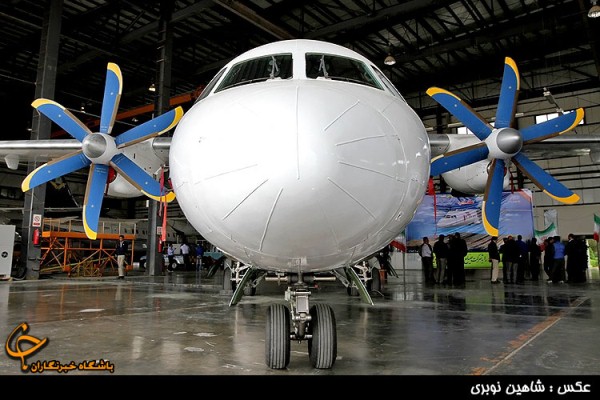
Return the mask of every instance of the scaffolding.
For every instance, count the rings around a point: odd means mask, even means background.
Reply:
[[[84,232],[82,220],[72,219],[51,219],[45,218],[43,224],[41,239],[40,274],[66,273],[71,277],[94,277],[118,275],[118,265],[115,253],[116,244],[121,234],[129,244],[130,255],[126,258],[126,270],[132,270],[136,235],[136,228],[135,223],[112,222],[100,222],[96,241],[89,239]]]

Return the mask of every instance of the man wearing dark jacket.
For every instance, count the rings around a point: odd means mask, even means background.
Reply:
[[[503,246],[503,268],[507,269],[507,283],[517,283],[517,271],[520,254],[519,246],[512,235],[509,235],[506,242]]]
[[[441,234],[438,238],[433,247],[433,252],[436,258],[436,265],[437,269],[436,274],[436,279],[437,283],[447,283],[448,276],[447,267],[447,263],[449,250],[448,245],[445,241],[445,235]]]
[[[587,246],[584,240],[576,238],[574,234],[570,233],[568,236],[568,241],[565,247],[565,255],[567,256],[566,265],[567,277],[569,283],[581,283],[586,282],[587,256]]]
[[[463,286],[465,283],[465,266],[464,259],[469,251],[465,240],[462,239],[459,232],[455,232],[454,236],[449,243],[449,269],[452,276],[452,282],[454,285]]]
[[[124,235],[120,235],[116,246],[115,253],[117,257],[118,269],[118,275],[119,275],[117,279],[124,279],[125,275],[125,256],[127,252],[128,248],[128,244],[124,239]]]
[[[517,263],[516,284],[523,284],[525,279],[526,274],[529,269],[529,257],[528,253],[529,251],[527,243],[522,239],[522,235],[518,234],[516,243],[519,249],[519,255]]]

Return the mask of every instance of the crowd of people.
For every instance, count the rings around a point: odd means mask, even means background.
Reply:
[[[487,249],[488,257],[490,264],[490,280],[492,284],[504,283],[509,284],[523,284],[526,279],[537,281],[544,278],[539,276],[543,269],[548,283],[586,283],[586,274],[588,266],[588,252],[586,240],[570,233],[566,242],[561,241],[561,236],[548,237],[543,243],[538,243],[536,238],[525,241],[521,235],[504,237],[500,245],[496,236],[491,237]],[[446,240],[446,236],[441,234],[432,246],[428,237],[424,237],[418,251],[421,258],[425,284],[439,284],[461,286],[465,285],[465,260],[468,250],[466,242],[457,231]],[[500,277],[500,266],[502,266],[502,277]]]
[[[179,247],[179,253],[183,259],[183,268],[186,270],[190,270],[195,267],[196,271],[201,271],[203,263],[204,249],[201,243],[199,242],[195,244],[188,244],[187,242],[183,242]],[[165,252],[166,252],[168,261],[165,267],[169,272],[172,271],[175,263],[174,260],[176,253],[172,242],[167,244]]]
[[[421,257],[425,279],[425,283],[430,284],[440,283],[446,285],[463,286],[466,280],[465,275],[465,258],[468,252],[467,242],[461,237],[459,232],[455,232],[446,242],[445,235],[439,235],[438,240],[431,246],[427,237],[423,237],[423,242],[419,247],[419,254]],[[434,271],[433,262],[433,257],[435,257],[437,271]]]
[[[544,247],[543,268],[548,278],[548,283],[562,283],[566,282],[573,283],[582,283],[587,281],[586,275],[588,264],[587,244],[584,239],[577,238],[574,234],[569,234],[566,243],[562,242],[560,236],[556,236],[548,238],[544,241]]]

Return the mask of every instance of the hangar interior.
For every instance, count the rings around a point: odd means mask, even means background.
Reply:
[[[378,391],[385,384],[414,386],[423,394],[440,391],[474,394],[473,380],[452,379],[440,383],[416,375],[511,375],[481,382],[513,387],[531,378],[536,391],[588,391],[600,373],[597,348],[598,268],[593,268],[586,283],[531,281],[521,284],[492,285],[489,270],[477,270],[459,285],[428,285],[419,270],[398,270],[398,275],[372,275],[372,304],[367,304],[350,289],[325,280],[307,292],[317,303],[310,311],[308,344],[290,339],[292,333],[281,300],[291,292],[276,276],[274,285],[255,286],[249,295],[226,285],[227,276],[195,273],[133,274],[122,280],[107,276],[90,279],[28,279],[0,283],[0,336],[6,338],[6,354],[0,358],[0,375],[23,378],[27,373],[75,375],[208,375],[207,381],[183,382],[212,384],[229,375],[292,376],[370,375],[369,386]],[[578,0],[154,0],[9,0],[0,3],[0,113],[3,123],[1,141],[65,138],[65,132],[43,120],[30,104],[41,95],[54,99],[87,124],[98,124],[108,62],[120,65],[125,83],[114,133],[118,133],[139,125],[176,104],[188,111],[212,77],[236,55],[262,44],[296,38],[326,41],[348,47],[374,62],[394,84],[425,125],[427,133],[461,135],[465,128],[426,93],[434,85],[457,94],[490,123],[496,115],[505,56],[514,59],[521,75],[516,117],[520,129],[580,107],[586,112],[582,124],[564,135],[599,136],[600,12],[590,12],[596,1]],[[558,149],[538,143],[534,161],[582,198],[576,205],[561,205],[543,192],[511,165],[512,187],[532,190],[536,229],[543,228],[545,210],[556,209],[561,236],[571,232],[589,237],[600,198],[598,168],[600,144],[574,141]],[[39,197],[21,191],[21,182],[33,165],[22,160],[15,169],[7,167],[16,160],[7,158],[0,168],[0,224],[16,225],[31,251],[31,216],[42,206],[46,218],[80,214],[86,190],[87,170],[74,172],[45,186]],[[122,223],[147,219],[156,224],[157,204],[139,196],[125,200],[106,198],[100,216]],[[175,230],[186,231],[185,218],[176,200],[168,205],[169,220],[183,223]],[[452,189],[439,176],[434,179],[436,193],[450,193]],[[407,380],[376,381],[383,375],[408,375]],[[26,352],[18,342],[40,344]],[[545,375],[573,375],[568,380]],[[125,228],[118,226],[111,241]],[[150,249],[156,236],[148,234]],[[28,263],[38,261],[28,253]]]
[[[3,140],[36,138],[32,127],[38,114],[32,107],[46,62],[56,62],[55,77],[48,84],[54,99],[84,121],[98,119],[107,61],[121,65],[125,83],[120,108],[123,112],[114,127],[117,133],[150,119],[158,104],[182,105],[187,110],[214,74],[233,57],[253,47],[273,41],[296,38],[323,40],[346,46],[367,57],[382,69],[417,113],[430,133],[461,133],[464,127],[425,93],[430,86],[444,87],[462,98],[486,119],[493,120],[498,101],[504,57],[512,57],[520,69],[521,83],[516,116],[518,127],[529,126],[544,118],[583,106],[585,120],[568,135],[598,134],[600,128],[599,55],[600,19],[587,16],[593,2],[578,0],[391,1],[387,0],[318,1],[262,0],[245,1],[189,0],[157,1],[119,0],[13,0],[0,3],[0,95],[2,99]],[[544,229],[544,210],[557,209],[560,234],[592,235],[593,219],[600,197],[596,149],[588,146],[578,149],[541,151],[535,161],[582,198],[577,204],[564,206],[546,195],[512,165],[510,171],[512,188],[531,188],[534,198],[535,229]],[[80,209],[88,174],[80,170],[46,186],[45,217],[64,215],[61,209]],[[0,183],[0,204],[3,222],[23,230],[23,194],[19,187],[28,167],[23,161],[15,171],[2,164]],[[141,220],[149,217],[148,201],[143,198],[105,200],[102,217]],[[169,204],[168,214],[173,220],[184,219],[176,201]],[[436,191],[440,193],[452,190],[436,176]],[[53,124],[49,138],[66,136]],[[50,54],[50,45],[56,46],[55,54]]]

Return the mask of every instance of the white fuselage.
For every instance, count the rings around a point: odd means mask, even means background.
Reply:
[[[226,69],[244,60],[271,54],[291,53],[293,57],[293,76],[288,79],[270,79],[212,92],[195,104],[182,118],[172,139],[169,157],[171,179],[180,207],[190,222],[205,239],[239,261],[265,269],[289,272],[307,272],[322,271],[353,264],[390,243],[411,220],[425,192],[429,175],[430,150],[426,132],[420,119],[401,97],[388,90],[339,80],[306,77],[305,56],[306,52],[342,55],[365,63],[376,77],[372,64],[355,52],[333,44],[306,40],[296,40],[275,43],[257,48],[231,61]]]

